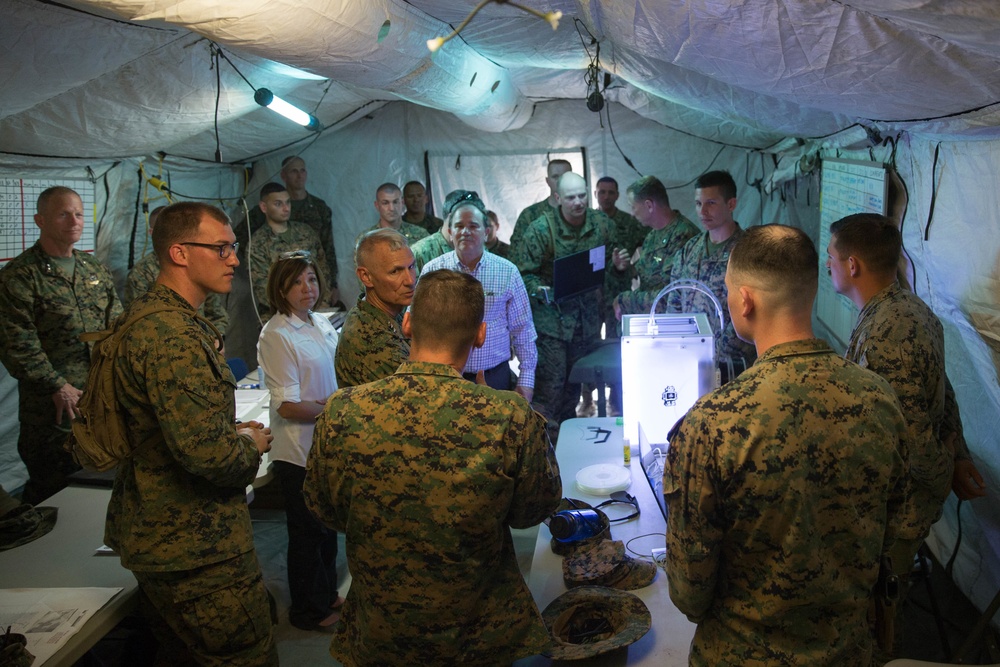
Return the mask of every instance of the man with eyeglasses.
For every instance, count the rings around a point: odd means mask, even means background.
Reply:
[[[291,202],[289,193],[283,185],[272,182],[264,185],[261,190],[259,207],[266,217],[266,223],[251,234],[249,254],[250,279],[253,295],[261,321],[267,321],[274,312],[268,301],[266,293],[267,277],[271,264],[283,253],[295,250],[309,251],[315,259],[324,285],[334,285],[327,273],[327,264],[325,254],[316,231],[308,225],[291,220]],[[335,287],[321,295],[317,307],[325,307],[338,300]]]
[[[65,186],[46,189],[38,198],[35,221],[40,231],[38,241],[7,264],[0,272],[0,311],[5,321],[0,329],[0,359],[12,377],[18,381],[20,430],[16,447],[30,475],[21,496],[25,502],[36,504],[65,487],[67,476],[80,469],[63,446],[70,431],[70,422],[78,413],[77,406],[90,366],[90,346],[79,339],[81,332],[107,330],[121,311],[111,274],[97,259],[74,248],[84,229],[84,208],[80,195]]]
[[[188,201],[166,207],[153,231],[153,246],[162,267],[155,285],[130,305],[124,316],[160,307],[135,322],[124,335],[114,365],[119,410],[125,415],[134,455],[119,465],[107,514],[105,540],[139,582],[141,606],[160,645],[156,664],[270,666],[278,664],[266,591],[255,551],[245,489],[255,478],[263,453],[270,449],[271,430],[256,422],[235,422],[235,380],[221,353],[214,333],[195,315],[209,294],[230,292],[238,261],[234,233],[225,212],[206,204]]]

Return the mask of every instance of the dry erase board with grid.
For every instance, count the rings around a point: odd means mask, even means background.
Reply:
[[[79,194],[83,203],[85,222],[84,230],[80,241],[74,246],[78,250],[92,252],[95,247],[95,191],[93,183],[87,178],[73,179],[69,178],[31,179],[0,176],[0,266],[2,266],[35,243],[39,235],[39,230],[34,220],[38,196],[47,188],[55,186],[63,186],[71,188]]]
[[[841,348],[846,348],[859,311],[850,299],[835,292],[826,267],[827,249],[830,239],[830,225],[842,217],[856,213],[874,213],[887,214],[887,175],[885,166],[879,163],[834,159],[823,159],[822,166],[820,201],[820,230],[818,251],[820,258],[820,278],[816,305],[818,318],[827,328]]]

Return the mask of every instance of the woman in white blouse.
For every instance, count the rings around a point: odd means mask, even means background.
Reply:
[[[338,534],[320,524],[305,507],[302,492],[307,456],[311,447],[315,421],[330,394],[338,388],[333,363],[339,335],[326,317],[311,312],[323,289],[316,264],[308,250],[283,253],[271,266],[266,287],[268,300],[278,311],[264,326],[258,341],[258,358],[270,396],[270,427],[274,438],[270,455],[285,501],[288,536],[287,564],[291,602],[288,619],[293,626],[306,630],[321,630],[336,622],[343,599],[338,596],[336,564]]]

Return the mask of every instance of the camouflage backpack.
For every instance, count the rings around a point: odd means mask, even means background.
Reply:
[[[85,342],[93,343],[91,362],[84,390],[77,405],[80,415],[72,420],[72,433],[66,445],[76,462],[85,469],[93,471],[104,471],[113,468],[133,454],[134,449],[129,439],[124,417],[118,406],[114,365],[124,335],[134,323],[154,313],[165,311],[177,311],[186,313],[207,324],[218,340],[222,342],[222,335],[209,320],[182,307],[159,305],[152,305],[131,313],[127,319],[124,315],[117,319],[110,330],[84,333],[79,337]]]

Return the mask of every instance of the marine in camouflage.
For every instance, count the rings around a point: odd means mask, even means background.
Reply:
[[[521,238],[527,231],[533,221],[542,217],[551,212],[557,215],[559,210],[558,206],[551,206],[547,198],[529,206],[522,210],[517,219],[510,238],[510,246],[517,246]]]
[[[509,244],[503,242],[498,239],[497,238],[491,247],[488,243],[485,247],[488,251],[498,256],[509,260],[511,248]]]
[[[466,381],[449,365],[406,361],[393,376],[359,387],[338,390],[330,397],[316,427],[303,491],[307,506],[328,527],[345,533],[348,563],[353,581],[331,644],[331,655],[345,665],[509,665],[513,660],[538,653],[550,643],[539,612],[520,573],[509,528],[526,528],[540,523],[559,503],[562,491],[558,466],[541,419],[520,396]]]
[[[399,229],[396,230],[405,237],[411,249],[416,242],[429,236],[429,232],[422,227],[403,221]],[[381,228],[380,223],[377,223],[366,231],[373,231]]]
[[[638,290],[620,292],[619,301],[623,314],[637,314],[648,313],[658,292],[670,283],[673,264],[676,255],[690,239],[699,235],[700,230],[694,223],[675,210],[675,220],[662,229],[650,231],[641,244],[637,261],[633,266],[635,275],[639,280]],[[661,313],[666,307],[666,298],[661,303]]]
[[[725,276],[730,252],[744,232],[737,224],[736,231],[720,246],[712,247],[708,231],[691,238],[682,248],[674,259],[670,274],[670,282],[682,279],[696,279],[705,284],[719,300],[722,308],[724,327],[720,333],[715,307],[708,297],[697,291],[682,289],[668,294],[668,312],[691,313],[705,313],[715,335],[718,361],[727,356],[734,360],[736,373],[741,372],[743,365],[737,361],[742,358],[749,367],[757,356],[753,345],[739,339],[733,327],[727,307],[727,289],[725,283]]]
[[[160,271],[159,261],[155,253],[150,253],[138,260],[128,274],[124,291],[123,303],[126,307],[139,296],[143,294],[153,286]],[[224,295],[212,293],[207,296],[205,303],[197,312],[209,320],[218,328],[221,333],[225,334],[229,323],[229,319],[225,304]]]
[[[931,309],[918,297],[895,282],[871,298],[860,312],[845,355],[850,360],[878,374],[890,384],[898,397],[907,421],[912,499],[917,515],[916,542],[894,553],[894,566],[901,572],[909,572],[914,554],[933,523],[940,517],[943,504],[951,490],[954,455],[941,441],[940,434],[945,421],[946,387],[944,342],[942,325]]]
[[[898,400],[884,379],[838,356],[824,340],[810,339],[774,345],[738,378],[700,399],[671,431],[663,487],[668,507],[667,572],[671,599],[697,626],[688,662],[693,666],[869,665],[873,646],[866,614],[878,573],[880,556],[898,539],[906,539],[906,425]]]
[[[431,260],[452,251],[454,247],[444,236],[439,229],[432,234],[412,244],[411,249],[414,255],[415,268],[418,274],[421,272],[423,266]]]
[[[104,542],[116,550],[123,566],[135,572],[141,585],[150,585],[149,597],[162,619],[161,638],[180,632],[182,642],[163,640],[177,648],[203,634],[204,645],[185,648],[213,656],[202,664],[225,665],[277,665],[277,655],[272,642],[267,600],[254,550],[253,533],[246,501],[246,488],[256,477],[260,459],[252,437],[238,434],[235,425],[235,379],[217,348],[217,340],[199,324],[189,303],[170,288],[158,284],[135,300],[126,314],[154,304],[185,308],[191,312],[157,312],[135,323],[124,336],[120,355],[115,362],[117,400],[128,424],[135,453],[118,467],[108,510]],[[176,615],[187,629],[163,625]]]
[[[0,331],[0,360],[12,377],[18,381],[20,431],[18,441],[18,451],[28,470],[29,478],[24,491],[25,502],[37,503],[66,486],[66,476],[79,469],[63,446],[69,434],[72,415],[64,415],[62,424],[56,424],[55,408],[52,396],[67,383],[82,391],[90,368],[91,346],[79,340],[80,333],[107,330],[121,311],[111,274],[100,262],[88,254],[75,249],[66,261],[75,263],[73,273],[69,274],[36,243],[0,269],[0,311],[5,319]]]
[[[605,263],[605,290],[614,279],[615,269],[611,258],[617,239],[613,224],[603,212],[588,208],[583,222],[578,228],[565,223],[560,211],[552,209],[549,213],[531,223],[519,243],[513,244],[511,260],[521,272],[531,303],[533,319],[538,337],[536,344],[539,356],[533,402],[547,418],[558,422],[575,417],[575,406],[580,394],[580,384],[568,384],[568,375],[574,363],[594,349],[600,343],[601,317],[601,290],[596,290],[555,303],[546,303],[541,287],[552,285],[554,259],[604,245]]]
[[[321,278],[325,293],[320,295],[320,303],[329,302],[331,284],[325,268],[326,259],[318,237],[313,229],[301,223],[290,221],[286,231],[280,234],[275,233],[269,225],[265,225],[253,233],[249,255],[250,280],[253,294],[261,318],[265,320],[275,313],[267,300],[266,290],[268,273],[272,264],[282,253],[297,250],[307,250],[312,254],[321,273]]]
[[[336,250],[333,237],[332,222],[332,211],[323,199],[308,193],[305,198],[299,200],[291,199],[289,220],[303,223],[312,228],[317,234],[324,252],[326,273],[333,282],[326,285],[331,289],[338,286],[338,270]],[[250,234],[266,224],[266,216],[258,205],[249,209]],[[249,236],[245,224],[234,227],[241,249],[246,248]]]
[[[622,210],[615,208],[614,214],[609,216],[615,226],[617,241],[617,248],[624,250],[631,256],[642,243],[651,230],[643,225],[630,214]],[[605,325],[605,337],[617,337],[618,323],[613,310],[613,300],[617,295],[630,289],[632,276],[629,271],[621,272],[613,271],[609,279],[604,294],[604,299],[602,315]]]
[[[416,215],[411,215],[410,211],[405,211],[402,216],[402,220],[406,223],[421,227],[427,231],[430,236],[441,229],[444,223],[443,219],[434,216],[429,214],[424,214],[421,220],[415,220]]]
[[[348,313],[344,322],[335,354],[335,369],[338,386],[342,388],[362,384],[386,377],[394,373],[401,363],[409,357],[410,343],[401,330],[402,316],[394,317],[361,298]]]

